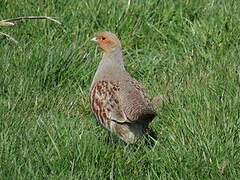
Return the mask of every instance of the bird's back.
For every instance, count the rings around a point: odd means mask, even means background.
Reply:
[[[155,113],[154,108],[145,91],[140,84],[127,73],[126,72],[122,79],[120,83],[120,90],[119,95],[121,106],[127,117],[131,122],[138,121],[142,121],[151,122],[154,117],[156,116],[156,111]]]

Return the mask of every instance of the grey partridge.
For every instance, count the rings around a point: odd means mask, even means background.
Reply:
[[[156,115],[156,113],[152,104],[148,98],[145,91],[137,81],[129,75],[129,73],[124,68],[122,51],[120,42],[116,35],[110,32],[103,32],[98,34],[91,40],[99,45],[99,47],[103,49],[103,56],[100,62],[92,82],[90,90],[90,102],[92,111],[101,125],[110,131],[114,133],[121,139],[127,143],[134,143],[147,131],[149,123],[153,120]]]

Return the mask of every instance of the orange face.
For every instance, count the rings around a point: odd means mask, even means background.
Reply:
[[[113,49],[117,48],[121,48],[121,46],[120,42],[117,37],[113,34],[108,32],[103,32],[105,33],[98,33],[92,40],[92,41],[97,43],[103,50],[103,51],[107,53],[112,51]]]

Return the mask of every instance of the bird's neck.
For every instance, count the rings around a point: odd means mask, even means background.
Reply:
[[[97,69],[102,69],[104,70],[116,72],[121,71],[125,71],[124,65],[123,63],[123,59],[122,52],[120,48],[117,48],[108,53],[104,53],[103,56],[103,57],[99,65],[99,68]]]
[[[107,53],[105,52],[101,61],[99,64],[96,74],[94,79],[97,80],[98,78],[101,79],[110,79],[116,75],[120,72],[124,72],[125,70],[123,62],[123,58],[121,49],[119,48],[117,48],[112,51]]]

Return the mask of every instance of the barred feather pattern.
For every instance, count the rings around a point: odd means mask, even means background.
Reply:
[[[112,81],[97,81],[92,87],[90,91],[90,96],[91,108],[97,119],[101,125],[111,131],[115,131],[117,129],[112,125],[117,126],[112,122],[114,121],[117,123],[131,123],[140,120],[142,116],[144,121],[148,124],[156,116],[156,112],[155,112],[152,104],[148,98],[146,93],[136,80],[132,79],[124,82],[124,84],[128,84],[128,87],[135,90],[140,93],[141,96],[144,101],[144,107],[142,103],[135,102],[134,106],[129,107],[127,103],[121,104],[119,97],[120,95],[121,86],[120,82]],[[130,94],[125,97],[133,98],[131,97],[135,94]],[[145,113],[148,116],[144,116]]]
[[[108,129],[110,129],[110,114],[116,107],[116,109],[120,109],[118,100],[116,94],[120,89],[119,87],[119,83],[117,83],[106,81],[97,81],[93,86],[90,92],[90,96],[91,108],[97,119],[101,125]]]
[[[139,91],[142,97],[145,101],[150,109],[153,111],[154,111],[154,109],[152,103],[149,99],[146,92],[142,86],[138,83],[139,82],[134,79],[132,79],[128,81],[130,85],[131,84],[137,91]]]

